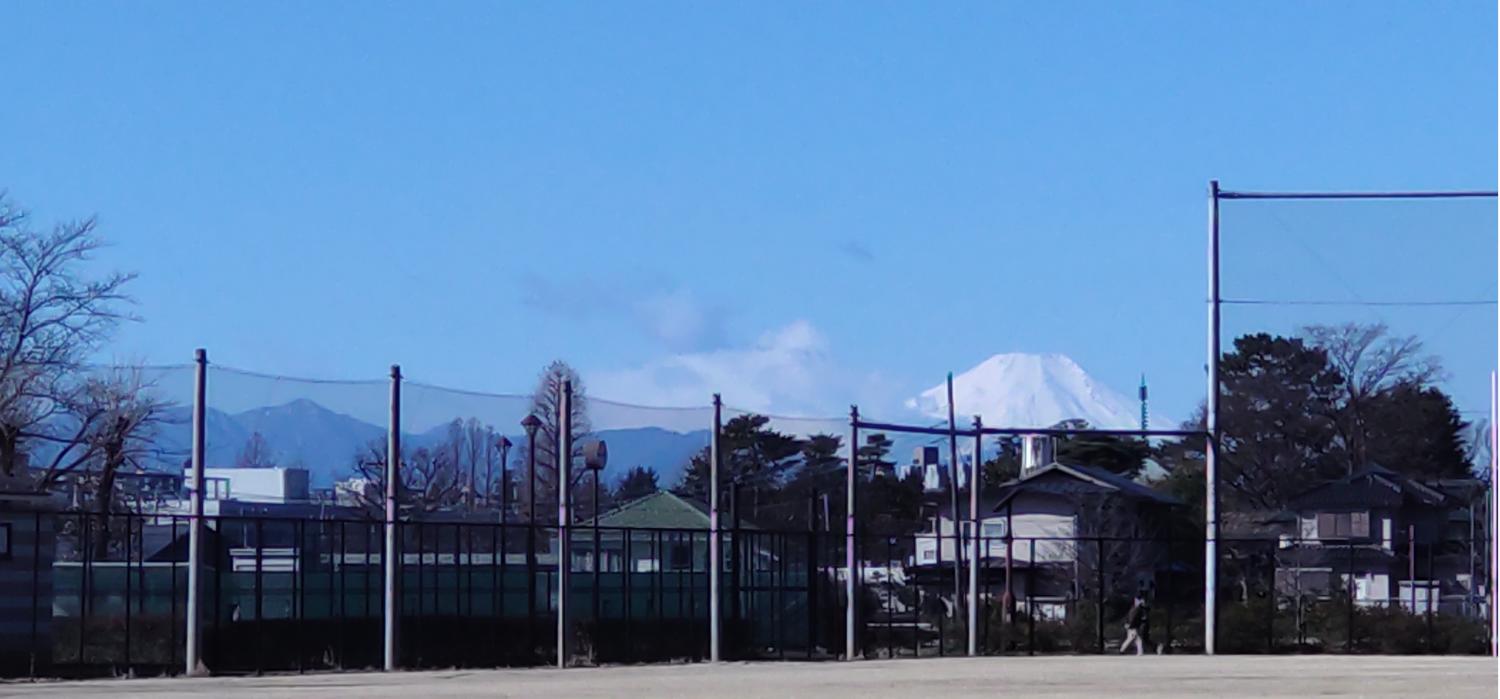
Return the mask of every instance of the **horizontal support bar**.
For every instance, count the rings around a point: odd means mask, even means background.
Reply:
[[[983,435],[992,436],[1011,436],[1028,435],[1094,437],[1207,437],[1207,432],[1203,430],[1122,430],[1099,429],[1035,428],[985,427],[980,430],[966,429],[955,430],[954,434],[970,437]],[[861,421],[854,422],[857,428],[888,432],[922,434],[944,436],[950,434],[950,430],[944,428]]]
[[[1377,192],[1237,192],[1220,190],[1217,198],[1224,199],[1312,200],[1331,199],[1401,199],[1494,198],[1498,196],[1496,191],[1445,191]]]

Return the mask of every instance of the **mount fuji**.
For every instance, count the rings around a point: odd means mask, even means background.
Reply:
[[[980,415],[987,427],[1049,427],[1065,420],[1082,419],[1099,429],[1140,429],[1140,405],[1094,379],[1069,357],[1059,354],[1004,353],[992,356],[969,370],[953,377],[956,414],[962,423],[974,415]],[[948,405],[946,384],[939,384],[906,401],[906,407],[935,418],[946,419]],[[1153,415],[1151,422],[1160,425],[1176,424],[1164,416]]]

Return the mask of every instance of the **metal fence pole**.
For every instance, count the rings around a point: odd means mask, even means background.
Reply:
[[[123,518],[125,526],[124,543],[124,586],[124,662],[128,670],[131,659],[131,642],[132,628],[131,607],[132,587],[130,562],[131,542],[131,516],[127,513]],[[108,523],[106,518],[106,527]]]
[[[959,493],[959,471],[953,381],[952,373],[948,372],[947,378],[949,462],[949,503],[955,528],[954,537],[955,549],[953,559],[953,604],[955,608],[955,623],[958,622],[958,607],[963,604],[963,579],[961,574],[964,556],[963,545],[963,519],[961,515]]]
[[[34,679],[37,675],[40,651],[38,634],[39,630],[40,564],[42,545],[42,525],[41,510],[33,512],[33,540],[31,581],[30,658],[29,675]],[[170,644],[168,652],[175,652],[175,644]],[[172,635],[175,639],[175,623]],[[175,594],[172,600],[175,606]]]
[[[1416,556],[1416,534],[1415,525],[1408,525],[1408,545],[1407,549],[1408,565],[1409,594],[1411,605],[1411,613],[1416,615],[1418,606],[1417,599]]]
[[[194,675],[206,671],[201,661],[201,616],[199,608],[201,592],[201,554],[203,535],[205,447],[206,379],[207,359],[206,350],[200,348],[195,351],[195,383],[192,419],[191,491],[188,542],[188,570],[185,637],[186,645],[185,674]]]
[[[807,621],[807,643],[806,654],[809,660],[813,657],[818,638],[819,607],[818,603],[819,589],[817,584],[820,573],[818,565],[817,507],[818,493],[815,487],[809,499],[807,552],[806,563],[806,588],[808,616]]]
[[[383,667],[385,671],[397,670],[397,642],[399,603],[398,596],[401,559],[398,531],[398,503],[400,484],[400,469],[401,453],[400,430],[401,373],[399,365],[392,365],[390,372],[390,398],[388,428],[388,451],[386,460],[384,521],[385,531],[383,629]]]
[[[1217,623],[1217,545],[1219,522],[1217,484],[1217,471],[1219,387],[1218,370],[1220,354],[1219,216],[1220,189],[1218,181],[1210,181],[1208,261],[1208,286],[1209,298],[1207,379],[1208,387],[1205,417],[1206,438],[1205,459],[1205,533],[1204,646],[1206,655],[1214,655]]]
[[[558,558],[557,562],[558,586],[556,622],[557,626],[557,667],[566,667],[568,643],[567,632],[567,599],[570,588],[571,521],[570,523],[572,436],[571,406],[573,393],[571,381],[563,381],[557,416],[558,442],[556,455],[558,519]]]
[[[1098,598],[1096,616],[1096,623],[1097,641],[1100,654],[1105,651],[1105,622],[1104,617],[1106,608],[1105,591],[1105,571],[1106,561],[1104,549],[1104,541],[1102,537],[1096,539],[1096,547],[1098,559],[1096,575],[1097,579],[1097,592]]]
[[[1036,540],[1033,536],[1029,541],[1029,552],[1026,597],[1026,604],[1028,628],[1028,656],[1035,655],[1035,621],[1036,615],[1033,597],[1036,579]]]
[[[846,596],[845,625],[845,660],[855,659],[856,643],[856,610],[859,603],[857,596],[858,589],[856,581],[856,487],[858,454],[859,414],[857,407],[851,407],[850,420],[851,420],[849,450],[846,478],[846,548],[845,555],[846,577],[845,590]]]
[[[710,662],[721,661],[721,581],[722,557],[719,518],[720,499],[719,494],[720,442],[722,420],[722,402],[719,393],[713,396],[713,421],[710,445],[709,509],[709,627]]]
[[[1496,584],[1500,574],[1500,523],[1500,490],[1496,486],[1500,479],[1500,373],[1492,371],[1491,377],[1490,428],[1490,476],[1486,504],[1486,534],[1488,554],[1488,568],[1486,579],[1489,594],[1488,609],[1491,655],[1500,657],[1500,609],[1500,587]]]
[[[263,574],[264,566],[263,555],[265,539],[263,529],[264,518],[256,517],[254,521],[255,542],[254,581],[255,644],[254,648],[255,670],[256,675],[262,674],[263,668],[262,650],[264,639],[264,583]]]
[[[978,655],[978,644],[979,574],[982,528],[982,517],[979,511],[979,499],[983,435],[981,417],[975,416],[973,422],[975,433],[974,453],[971,459],[969,479],[969,510],[971,525],[968,585],[969,593],[968,622],[968,655],[973,656]]]
[[[1354,564],[1354,545],[1350,542],[1347,546],[1346,598],[1348,603],[1346,637],[1346,652],[1352,653],[1354,647],[1355,625],[1355,593]]]

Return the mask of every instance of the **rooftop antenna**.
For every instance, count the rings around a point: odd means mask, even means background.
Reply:
[[[1149,430],[1148,408],[1148,389],[1144,372],[1141,377],[1141,381],[1139,389],[1140,413],[1140,428],[1143,433]]]

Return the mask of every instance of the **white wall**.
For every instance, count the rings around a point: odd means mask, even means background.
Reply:
[[[230,468],[205,468],[205,479],[223,479],[229,482],[229,499],[245,502],[285,502],[293,500],[305,500],[307,496],[305,471],[281,468],[250,469]],[[192,487],[192,474],[188,470],[186,485],[190,492]]]
[[[981,531],[985,533],[980,556],[1001,561],[1009,554],[1016,563],[1032,563],[1032,539],[1035,538],[1035,562],[1070,562],[1076,559],[1075,542],[1051,540],[1076,536],[1075,518],[1072,508],[1059,498],[1022,493],[1009,503],[1010,515],[995,512],[981,521]],[[954,522],[947,517],[938,519],[937,528],[941,541],[930,532],[916,535],[916,565],[931,565],[937,562],[939,553],[944,564],[955,560]],[[993,538],[997,534],[1003,537],[1008,531],[1011,547],[1003,538]],[[965,522],[966,533],[969,528]]]

